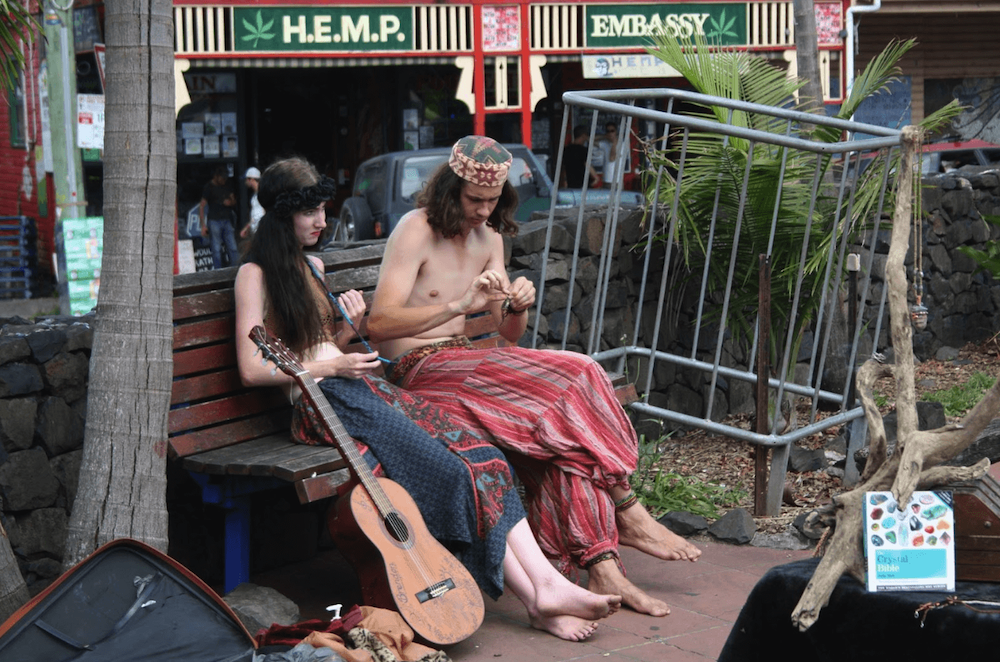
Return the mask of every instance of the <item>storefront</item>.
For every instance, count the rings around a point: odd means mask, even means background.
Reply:
[[[579,4],[566,2],[499,4],[434,2],[408,5],[372,2],[333,5],[306,1],[294,4],[265,4],[174,5],[178,97],[178,192],[182,207],[191,205],[213,166],[224,162],[238,178],[250,164],[261,168],[282,155],[303,154],[342,184],[341,198],[348,194],[353,169],[368,157],[390,151],[447,145],[467,133],[485,133],[503,141],[524,143],[543,155],[554,154],[562,119],[561,93],[567,90],[675,86],[685,83],[646,51],[650,35],[663,29],[686,38],[698,34],[724,47],[760,51],[785,66],[794,65],[794,25],[791,2],[718,2],[635,4]],[[817,2],[823,84],[829,101],[842,97],[843,1]],[[235,141],[227,153],[224,116],[235,111]],[[216,148],[216,129],[221,121],[223,130]]]

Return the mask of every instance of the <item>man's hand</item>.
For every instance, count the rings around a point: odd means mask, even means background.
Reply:
[[[459,311],[462,315],[482,311],[488,308],[491,303],[504,300],[507,296],[504,286],[505,280],[502,275],[493,270],[486,270],[476,277],[457,304]]]
[[[522,312],[532,306],[535,302],[536,290],[532,282],[523,276],[518,278],[513,282],[508,290],[507,296],[509,299],[510,310]]]

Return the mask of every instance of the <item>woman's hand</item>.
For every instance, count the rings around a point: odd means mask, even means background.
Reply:
[[[345,320],[340,323],[337,335],[337,344],[342,350],[354,335],[351,323],[355,327],[359,327],[366,310],[366,305],[362,293],[356,290],[349,290],[338,297],[338,301],[350,322]]]
[[[357,379],[368,375],[380,365],[377,352],[365,353],[350,352],[324,362],[328,369],[322,371],[324,377],[332,377],[336,376]]]

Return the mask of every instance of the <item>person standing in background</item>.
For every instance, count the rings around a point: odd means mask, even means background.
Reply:
[[[606,123],[605,134],[595,137],[596,146],[603,150],[605,155],[603,171],[602,175],[604,186],[610,188],[616,176],[617,153],[619,149],[618,140],[618,131],[616,122],[610,121]]]
[[[209,237],[214,269],[223,268],[222,257],[222,245],[225,244],[230,266],[237,266],[239,262],[239,252],[236,241],[234,224],[236,199],[235,194],[228,183],[228,172],[225,165],[219,165],[214,169],[212,179],[204,186],[199,207],[202,235]]]
[[[252,193],[250,201],[250,220],[248,224],[244,226],[240,233],[241,238],[245,238],[253,234],[256,230],[260,221],[264,214],[264,210],[258,199],[258,187],[261,174],[260,170],[255,167],[251,167],[246,171],[245,178],[245,183],[247,187]]]
[[[587,160],[587,146],[589,131],[586,126],[581,125],[574,128],[572,141],[565,146],[563,156],[563,171],[560,185],[565,188],[576,189],[583,189],[584,172],[589,172],[590,178],[588,186],[595,188],[600,186],[600,177],[593,167]]]

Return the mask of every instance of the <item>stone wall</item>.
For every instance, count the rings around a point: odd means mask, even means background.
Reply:
[[[0,518],[27,581],[32,588],[45,584],[60,573],[69,514],[75,497],[83,444],[86,413],[86,390],[92,341],[92,316],[44,318],[35,323],[19,318],[0,320],[0,454]]]
[[[0,516],[27,579],[36,590],[59,573],[70,509],[75,495],[84,434],[86,384],[92,340],[92,316],[79,317],[41,317],[34,324],[20,318],[0,319]],[[926,180],[934,187],[925,191],[924,208],[930,218],[924,225],[924,302],[929,310],[927,330],[914,335],[918,358],[926,359],[943,347],[960,347],[967,342],[988,338],[1000,329],[1000,286],[988,276],[975,273],[974,263],[956,248],[963,245],[981,248],[1000,237],[1000,229],[982,221],[980,214],[1000,215],[1000,177],[995,172],[971,175],[945,175]],[[568,324],[570,349],[581,349],[593,310],[605,216],[599,211],[588,214],[581,230],[581,252],[571,315],[565,313],[577,217],[570,213],[553,229],[552,252],[547,270],[544,309],[540,318],[530,311],[530,324],[538,323],[542,346],[557,347]],[[631,337],[644,255],[629,249],[641,240],[641,212],[621,216],[601,348],[619,346],[623,336]],[[218,509],[200,506],[197,492],[187,483],[172,480],[171,540],[183,547],[170,552],[191,568],[199,558],[210,561],[195,571],[203,576],[220,567],[221,519]],[[705,374],[658,362],[650,402],[681,411],[700,411]],[[523,274],[539,284],[546,223],[526,223],[518,237],[506,243],[512,278]],[[270,494],[259,510],[255,501],[254,543],[257,559],[278,558],[278,551],[268,555],[268,538],[258,525],[286,519],[299,508],[291,495],[279,503]],[[696,293],[687,292],[679,314],[661,334],[661,344],[690,348],[690,314]],[[746,411],[752,388],[736,381],[720,390],[713,419],[731,411]],[[876,250],[875,285],[868,305],[877,306],[887,245],[876,240],[865,242]],[[651,338],[656,292],[646,292],[642,337]],[[726,347],[726,365],[740,365],[744,360],[737,349]],[[702,333],[699,350],[708,356],[715,334]],[[303,512],[310,521],[321,522],[320,512]],[[218,533],[218,541],[205,543],[208,532]],[[877,346],[884,349],[889,341],[885,334]],[[631,368],[642,378],[641,364]],[[269,539],[284,540],[287,532]],[[649,280],[659,285],[659,274]]]

